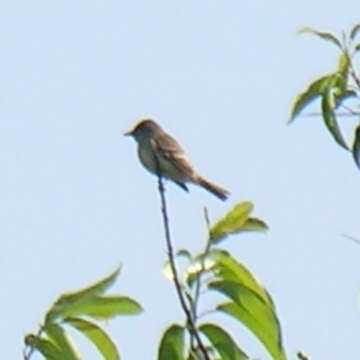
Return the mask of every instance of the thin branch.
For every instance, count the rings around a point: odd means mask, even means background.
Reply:
[[[350,60],[350,73],[353,79],[359,90],[360,90],[360,79],[357,73],[353,64],[353,61]]]
[[[185,314],[190,333],[195,339],[200,350],[203,355],[205,360],[210,360],[210,358],[198,332],[195,325],[194,321],[192,317],[191,310],[189,309],[184,296],[179,279],[178,273],[176,268],[173,248],[171,240],[169,222],[165,193],[165,189],[163,183],[163,179],[162,174],[160,170],[159,164],[156,153],[154,157],[157,166],[158,186],[159,191],[161,200],[161,208],[163,219],[165,234],[167,248],[169,260],[170,265],[173,276],[174,283],[181,306]]]
[[[342,234],[342,236],[358,244],[360,244],[360,239],[358,239],[352,236],[346,234]]]
[[[196,321],[196,316],[198,303],[200,294],[201,284],[201,279],[206,269],[205,266],[205,259],[210,249],[211,243],[209,239],[208,240],[205,249],[201,257],[201,268],[198,274],[196,284],[194,299],[193,304],[193,315]],[[204,210],[204,214],[205,220],[207,225],[208,233],[210,233],[210,224],[208,212],[207,208],[205,206]]]
[[[348,114],[351,115],[356,116],[360,116],[360,112],[356,111],[351,108],[347,106],[342,104],[341,107],[345,109],[347,112],[348,110]]]
[[[343,117],[347,117],[360,116],[360,112],[357,112],[353,110],[352,111],[344,112],[336,112],[336,116]],[[308,113],[300,115],[303,117],[321,117],[322,115],[322,113],[320,112],[310,112]]]
[[[208,240],[206,246],[204,253],[201,257],[201,268],[196,278],[194,297],[191,303],[192,319],[193,317],[194,322],[196,322],[198,318],[197,312],[198,310],[198,306],[201,290],[202,276],[205,270],[205,266],[204,259],[209,250],[210,246],[210,242]],[[210,224],[207,207],[204,208],[204,212],[205,220],[207,225],[208,231],[208,233],[210,228]],[[193,350],[194,346],[194,338],[192,335],[190,338],[190,346]]]
[[[218,310],[216,309],[209,309],[207,310],[206,310],[202,312],[199,314],[198,315],[198,319],[202,318],[206,316],[218,313]]]

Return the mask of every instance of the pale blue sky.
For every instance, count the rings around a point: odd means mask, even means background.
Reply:
[[[183,318],[172,287],[161,273],[165,250],[155,178],[145,173],[137,161],[135,143],[121,135],[142,115],[151,114],[172,134],[177,137],[199,169],[210,178],[231,190],[232,198],[225,205],[201,189],[191,188],[190,196],[171,184],[168,188],[173,232],[177,246],[200,250],[206,233],[201,209],[207,205],[213,219],[239,200],[251,200],[256,204],[255,214],[269,223],[269,235],[249,235],[230,238],[226,246],[260,278],[275,299],[284,334],[284,343],[290,360],[299,348],[316,359],[359,358],[360,310],[358,304],[360,247],[340,235],[344,232],[359,236],[359,175],[349,155],[334,143],[318,118],[304,118],[289,127],[285,125],[292,99],[313,77],[334,69],[336,51],[329,45],[309,36],[297,36],[296,31],[305,25],[324,30],[342,31],[358,21],[358,1],[295,1],[134,1],[26,1],[12,0],[0,5],[1,81],[0,93],[1,239],[0,268],[2,289],[0,297],[1,356],[5,359],[21,359],[23,334],[36,330],[46,310],[60,293],[80,287],[107,274],[122,261],[125,268],[113,290],[135,297],[146,309],[140,317],[115,319],[108,327],[119,346],[124,359],[154,359],[162,330],[171,322]],[[267,359],[268,355],[254,338],[240,327],[226,320],[242,346],[254,357]],[[99,359],[98,354],[85,344],[85,359]]]

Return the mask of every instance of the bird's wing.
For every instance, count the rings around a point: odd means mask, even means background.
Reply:
[[[181,173],[185,175],[190,179],[194,172],[194,170],[185,153],[181,147],[176,140],[167,134],[162,134],[152,141],[155,148],[155,153],[158,153],[165,160],[169,162],[173,166]]]

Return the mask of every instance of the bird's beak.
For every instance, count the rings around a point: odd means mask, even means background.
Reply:
[[[127,132],[126,132],[122,135],[127,136],[132,136],[133,135],[133,131],[129,131]]]

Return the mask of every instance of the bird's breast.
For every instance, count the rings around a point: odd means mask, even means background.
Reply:
[[[157,166],[153,152],[153,149],[150,143],[146,142],[144,142],[138,145],[138,155],[141,162],[145,168],[149,171],[153,173],[156,173],[156,168]]]
[[[180,170],[173,162],[177,160],[172,160],[165,157],[160,153],[157,154],[157,161],[155,160],[155,156],[154,151],[156,151],[153,146],[150,142],[143,142],[138,144],[138,154],[141,162],[145,168],[153,174],[157,174],[157,166],[159,166],[161,172],[164,177],[177,182],[188,182],[189,178],[188,174]]]

